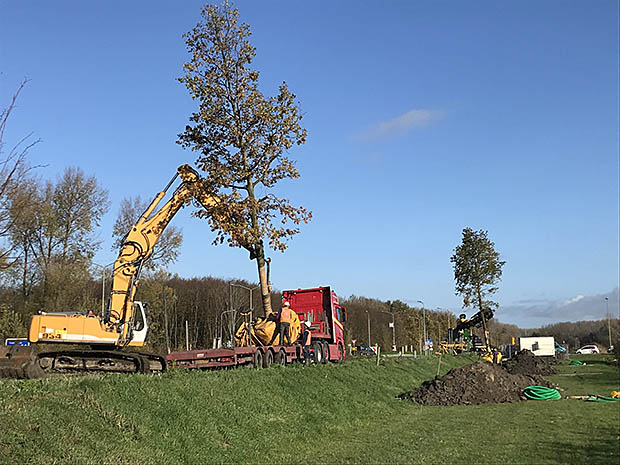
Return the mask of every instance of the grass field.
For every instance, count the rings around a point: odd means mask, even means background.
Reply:
[[[339,365],[274,367],[267,370],[242,369],[214,372],[192,372],[172,371],[160,376],[122,375],[53,378],[33,381],[0,380],[0,462],[6,463],[410,463],[619,463],[620,402],[611,404],[566,400],[476,406],[424,407],[396,399],[396,395],[434,376],[437,368],[437,358],[421,359],[384,360],[378,368],[373,360],[356,360]],[[583,367],[561,366],[561,374],[550,379],[566,389],[565,394],[607,394],[620,386],[618,369],[600,358],[578,357],[591,363]],[[464,358],[444,357],[441,371],[470,362]]]

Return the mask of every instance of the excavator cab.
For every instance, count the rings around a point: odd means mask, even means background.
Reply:
[[[129,344],[130,346],[134,345],[141,346],[145,344],[149,328],[147,316],[146,315],[148,306],[146,302],[134,301],[134,309],[132,322],[133,328],[133,335],[130,343]]]

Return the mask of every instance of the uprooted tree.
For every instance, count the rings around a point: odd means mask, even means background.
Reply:
[[[500,255],[495,249],[495,244],[489,240],[487,231],[482,230],[476,231],[466,227],[462,232],[462,243],[455,248],[451,261],[453,265],[456,284],[456,295],[462,295],[464,307],[474,307],[481,311],[497,308],[497,303],[486,298],[498,290],[497,284],[502,275],[502,268],[506,261],[500,261]]]
[[[275,196],[270,191],[279,180],[298,178],[299,173],[294,164],[284,153],[295,144],[300,145],[306,141],[306,130],[301,127],[301,111],[285,82],[281,84],[277,96],[266,98],[258,88],[259,72],[250,68],[256,49],[249,43],[250,31],[248,24],[239,23],[239,11],[226,2],[221,6],[206,5],[201,12],[202,20],[184,36],[191,58],[184,66],[185,75],[178,79],[188,88],[193,99],[199,101],[199,109],[190,116],[190,122],[179,136],[178,143],[199,153],[195,165],[206,173],[206,184],[219,201],[212,208],[196,211],[196,216],[207,219],[216,235],[214,243],[244,248],[257,263],[263,308],[266,315],[272,313],[269,283],[267,275],[264,240],[275,250],[284,251],[287,247],[286,241],[299,232],[298,225],[311,219],[311,212],[302,207],[293,207],[289,200]]]

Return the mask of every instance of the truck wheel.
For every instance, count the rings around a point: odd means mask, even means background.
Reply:
[[[330,356],[329,355],[329,347],[327,342],[326,341],[322,341],[321,346],[322,344],[322,353],[323,357],[321,361],[322,364],[327,364],[329,361]]]
[[[285,366],[287,363],[287,357],[286,353],[284,349],[281,349],[278,353],[276,357],[276,363],[281,364],[279,365]]]
[[[322,345],[319,341],[312,343],[313,353],[313,360],[315,364],[323,363],[323,354]]]
[[[274,358],[273,352],[270,350],[268,350],[265,354],[264,358],[263,359],[263,368],[268,368],[272,365]]]
[[[341,344],[339,344],[338,347],[338,357],[337,362],[339,363],[343,362],[344,358],[344,352],[343,348]]]
[[[263,355],[262,351],[258,350],[257,350],[254,355],[253,364],[254,368],[262,368],[263,364]]]

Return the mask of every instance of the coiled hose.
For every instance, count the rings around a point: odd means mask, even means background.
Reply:
[[[551,388],[536,385],[532,385],[525,388],[523,393],[527,399],[534,400],[552,400],[561,399],[561,395],[558,390]]]

